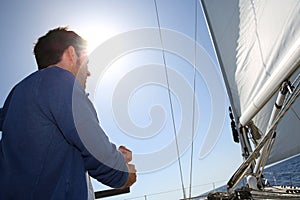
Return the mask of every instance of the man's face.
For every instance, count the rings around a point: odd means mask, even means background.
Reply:
[[[86,86],[87,77],[90,76],[90,73],[88,69],[88,64],[89,60],[88,59],[87,52],[85,51],[81,51],[76,63],[76,68],[77,66],[78,71],[76,76],[78,80],[79,80],[85,90]]]

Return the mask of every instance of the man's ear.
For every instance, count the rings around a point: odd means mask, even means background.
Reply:
[[[74,47],[73,46],[69,46],[66,50],[68,52],[66,52],[70,61],[75,64],[77,59],[77,55]]]

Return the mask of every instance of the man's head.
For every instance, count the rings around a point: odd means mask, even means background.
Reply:
[[[51,30],[45,35],[39,38],[37,42],[34,47],[34,52],[39,71],[50,66],[56,65],[65,69],[69,71],[76,76],[85,89],[86,79],[90,74],[87,68],[87,62],[88,62],[86,49],[87,47],[87,42],[77,34],[75,32],[67,30],[68,29],[64,27],[61,27]]]
[[[45,35],[39,38],[34,48],[34,52],[36,60],[38,67],[39,70],[55,64],[59,62],[61,59],[63,53],[69,46],[73,46],[74,47],[78,57],[79,56],[81,51],[86,49],[87,43],[86,41],[74,32],[73,31],[69,31],[66,27],[60,27],[55,29],[51,30]]]

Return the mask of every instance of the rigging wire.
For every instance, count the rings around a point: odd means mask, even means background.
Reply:
[[[160,41],[162,48],[162,53],[164,65],[165,73],[166,80],[168,89],[168,94],[170,106],[172,121],[173,127],[173,131],[175,138],[176,147],[178,163],[179,167],[181,182],[182,190],[183,194],[183,198],[186,199],[186,195],[185,190],[183,179],[183,175],[181,161],[179,151],[178,141],[177,136],[175,123],[173,106],[172,101],[170,87],[168,73],[166,64],[165,51],[163,42],[162,38],[161,27],[159,19],[158,9],[156,0],[154,0],[155,8],[156,12],[156,16],[159,30]]]
[[[194,41],[195,39],[194,46],[194,68],[193,87],[193,95],[192,114],[192,134],[191,141],[192,139],[191,148],[190,167],[190,177],[189,194],[189,199],[191,199],[192,191],[192,185],[193,167],[193,162],[194,148],[194,144],[195,126],[195,108],[196,90],[196,66],[197,44],[197,0],[195,0],[195,18],[194,37]]]

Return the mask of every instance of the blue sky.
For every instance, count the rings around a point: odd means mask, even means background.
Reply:
[[[131,51],[126,51],[114,58],[101,74],[93,73],[97,65],[91,66],[92,75],[96,81],[92,91],[87,91],[91,94],[102,125],[112,141],[118,145],[125,145],[132,149],[136,156],[136,163],[141,162],[146,157],[153,167],[149,169],[145,166],[139,165],[138,181],[132,188],[130,194],[113,197],[108,199],[144,199],[144,195],[148,195],[146,199],[178,199],[182,197],[179,169],[175,150],[169,154],[170,161],[163,164],[160,159],[167,160],[165,156],[153,158],[148,155],[162,155],[162,151],[175,140],[167,89],[160,80],[150,80],[150,78],[157,78],[156,74],[146,74],[136,70],[140,67],[146,67],[160,73],[164,73],[164,65],[161,48],[154,45],[152,48],[142,46]],[[103,50],[109,52],[117,52],[122,45],[128,48],[135,44],[135,40],[124,41],[116,44],[109,49],[105,49],[105,44],[112,45],[118,37],[124,39],[127,32],[133,39],[138,30],[158,30],[154,1],[150,0],[104,1],[45,1],[31,0],[24,2],[13,0],[1,1],[0,9],[1,43],[0,51],[2,63],[0,69],[0,104],[2,104],[11,88],[17,83],[37,68],[32,51],[34,42],[50,29],[60,26],[67,26],[78,33],[88,41],[93,64],[99,64],[98,58],[103,56]],[[215,75],[218,71],[216,59],[205,24],[199,2],[198,3],[197,43],[199,47],[197,58],[196,95],[198,113],[197,128],[195,134],[194,149],[192,191],[194,196],[212,188],[213,181],[218,185],[225,184],[241,161],[239,145],[233,143],[229,125],[230,123],[227,111],[228,101],[224,96],[214,96],[215,91],[224,90],[220,76]],[[177,135],[182,133],[178,130],[192,120],[192,112],[186,112],[186,105],[192,105],[192,96],[184,96],[191,93],[176,94],[177,91],[182,92],[186,88],[193,89],[193,79],[194,75],[193,60],[188,59],[168,46],[165,56],[169,72],[172,105],[174,110]],[[160,24],[162,28],[167,29],[180,38],[194,40],[195,24],[195,0],[182,1],[178,0],[157,0]],[[181,157],[184,186],[189,187],[190,154],[191,150],[190,145],[183,144],[181,151]],[[128,89],[129,85],[136,83],[128,74],[132,72],[137,72],[140,86],[132,86],[134,90],[127,94],[120,93],[122,98],[115,100],[118,89]],[[188,48],[189,55],[193,56],[193,45],[184,44],[177,40],[171,41],[174,49],[179,47]],[[129,118],[133,125],[126,130],[118,119]],[[93,181],[95,190],[101,190],[107,187]],[[209,142],[208,130],[218,131],[212,133],[215,137]],[[132,127],[144,134],[143,136],[135,132],[130,133]],[[161,126],[156,129],[153,124],[156,119]],[[127,110],[127,114],[119,113],[119,108]],[[146,41],[154,40],[143,35],[142,39]],[[222,120],[214,120],[216,116],[221,116]],[[217,105],[227,105],[221,110]],[[181,137],[185,138],[184,134],[191,135],[183,131]],[[191,113],[187,118],[183,113]],[[155,132],[150,132],[152,125]],[[210,146],[211,151],[204,151]],[[154,113],[151,119],[151,108]],[[167,32],[166,37],[171,36]],[[147,83],[142,81],[149,79]],[[203,62],[207,59],[208,63]]]

